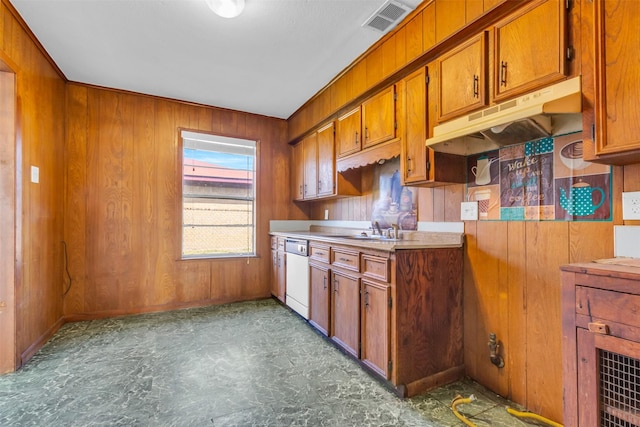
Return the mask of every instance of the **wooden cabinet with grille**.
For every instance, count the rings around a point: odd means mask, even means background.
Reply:
[[[566,265],[562,267],[563,371],[564,401],[564,426],[634,427],[640,425],[640,268],[596,263]]]

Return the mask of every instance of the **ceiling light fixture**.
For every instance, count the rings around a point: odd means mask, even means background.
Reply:
[[[222,17],[227,18],[232,18],[236,17],[241,14],[244,8],[245,4],[245,0],[205,0],[208,6],[213,12]]]

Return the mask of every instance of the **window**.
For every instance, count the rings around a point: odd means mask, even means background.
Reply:
[[[209,257],[255,256],[255,185],[256,141],[225,137],[209,134],[181,131],[183,161],[182,184],[182,258]]]

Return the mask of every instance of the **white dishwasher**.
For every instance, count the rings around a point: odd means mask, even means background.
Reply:
[[[310,273],[309,270],[308,247],[308,241],[288,238],[285,240],[286,264],[286,293],[285,304],[298,313],[305,319],[309,318]]]

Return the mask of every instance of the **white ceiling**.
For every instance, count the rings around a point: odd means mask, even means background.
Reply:
[[[204,0],[10,0],[18,12],[67,78],[72,81],[154,95],[282,118],[287,118],[383,35],[360,25],[383,4],[385,0],[246,0],[245,10],[239,17],[231,19],[221,18],[209,10]],[[421,0],[400,0],[413,9]]]

